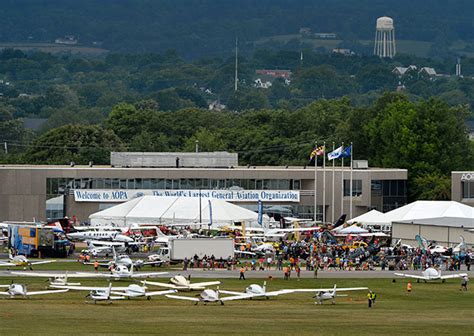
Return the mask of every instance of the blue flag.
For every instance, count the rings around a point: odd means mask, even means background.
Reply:
[[[263,221],[263,203],[260,199],[258,202],[258,224],[261,225],[262,225]]]
[[[352,145],[349,146],[342,150],[340,157],[345,158],[350,157],[352,154]]]

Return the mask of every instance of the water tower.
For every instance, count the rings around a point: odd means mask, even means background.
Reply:
[[[392,18],[383,16],[377,19],[376,26],[376,31],[374,51],[374,55],[381,57],[394,57],[396,53],[395,36],[395,31],[393,22]]]

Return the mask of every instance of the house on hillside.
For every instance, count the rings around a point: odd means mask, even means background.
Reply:
[[[430,67],[422,67],[419,71],[418,73],[420,77],[430,78],[431,79],[438,76],[438,75],[435,69]]]
[[[77,45],[78,41],[75,36],[71,35],[65,35],[65,36],[61,38],[57,38],[55,41],[56,44],[71,45]]]
[[[400,77],[402,77],[406,75],[413,74],[417,71],[417,66],[413,65],[409,65],[408,67],[404,67],[398,66],[400,67],[395,67],[391,72]]]
[[[261,70],[256,70],[256,76],[254,80],[254,86],[258,88],[263,88],[265,89],[271,87],[273,82],[278,78],[282,78],[287,86],[291,83],[290,77],[291,79],[292,72],[289,70],[273,70],[263,69]]]

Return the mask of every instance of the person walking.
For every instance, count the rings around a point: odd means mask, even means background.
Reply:
[[[373,301],[372,300],[372,291],[369,290],[368,295],[367,293],[368,303],[368,308],[371,308],[372,306]]]
[[[465,277],[462,277],[461,284],[461,289],[459,290],[463,291],[467,291],[468,289],[467,287],[469,279],[467,276],[463,276]]]
[[[412,289],[412,283],[409,281],[407,284],[407,292],[410,293],[411,293]]]
[[[245,275],[245,267],[242,266],[240,269],[240,273],[239,280],[246,280]]]
[[[94,268],[95,272],[98,272],[99,264],[99,263],[96,259],[94,262]]]

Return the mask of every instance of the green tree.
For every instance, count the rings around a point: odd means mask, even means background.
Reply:
[[[68,164],[72,161],[78,164],[86,164],[91,161],[95,164],[110,164],[110,151],[120,151],[124,149],[122,143],[112,130],[104,129],[98,126],[78,125],[66,125],[47,132],[38,138],[28,150],[25,155],[26,161],[32,164]]]

